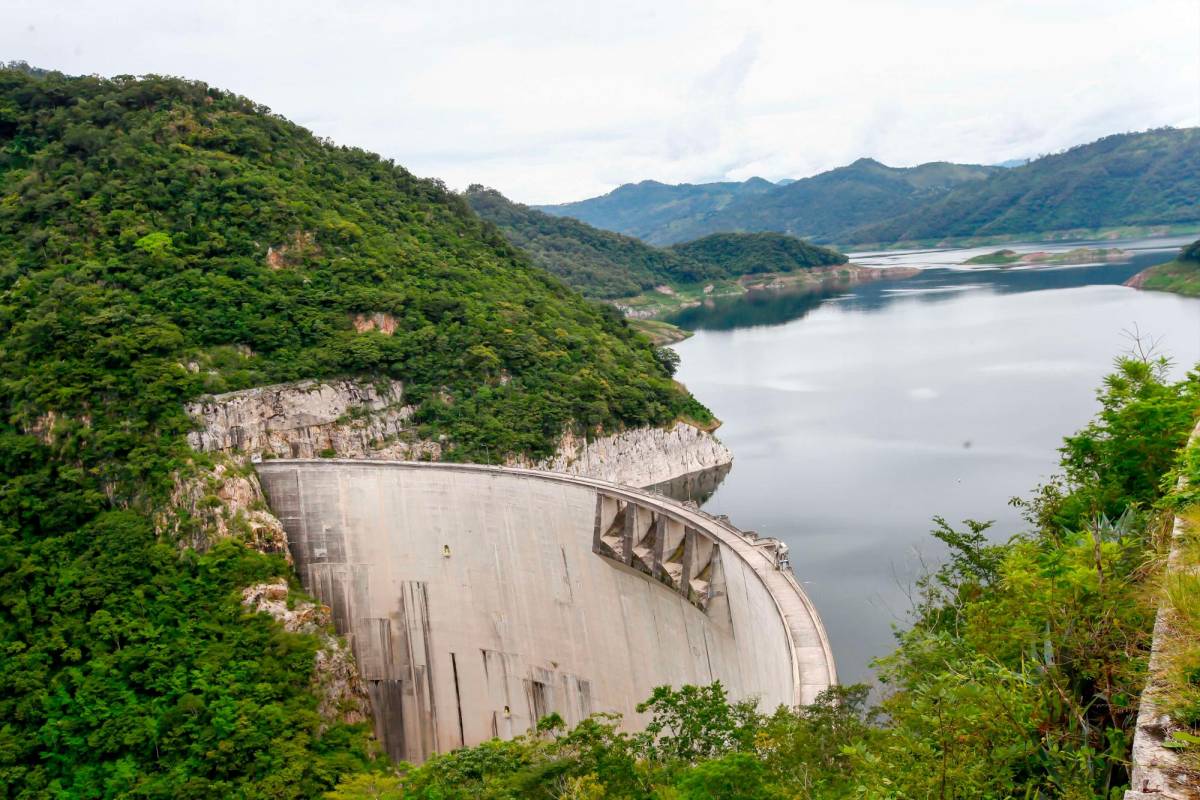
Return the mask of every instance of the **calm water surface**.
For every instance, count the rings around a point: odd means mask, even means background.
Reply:
[[[926,267],[915,279],[871,284],[834,295],[761,294],[685,311],[677,321],[697,334],[676,346],[682,358],[678,377],[725,422],[718,435],[736,454],[733,468],[703,505],[709,512],[727,514],[738,526],[781,538],[790,545],[795,572],[819,608],[833,644],[842,682],[870,680],[869,660],[893,649],[893,626],[906,623],[910,588],[923,563],[936,563],[943,553],[929,533],[931,516],[995,520],[994,537],[1003,540],[1023,526],[1007,499],[1026,493],[1055,470],[1060,439],[1084,425],[1097,408],[1094,392],[1116,356],[1131,347],[1126,332],[1136,328],[1175,360],[1177,376],[1200,360],[1200,300],[1132,290],[1119,285],[1145,266],[1172,258],[1180,242],[1161,240],[1118,244],[1137,253],[1131,263],[1001,270],[956,268],[967,257],[994,249],[856,255],[855,263]]]

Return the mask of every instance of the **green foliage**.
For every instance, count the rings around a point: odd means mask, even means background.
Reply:
[[[1186,442],[1200,402],[1200,378],[1194,373],[1185,381],[1170,385],[1163,380],[1169,363],[1164,359],[1124,358],[1117,362],[1116,370],[1105,378],[1103,389],[1097,394],[1102,409],[1095,419],[1077,435],[1066,438],[1062,452],[1066,479],[1075,489],[1058,508],[1064,524],[1078,526],[1102,516],[1117,518],[1131,505],[1146,508],[1163,494],[1162,482]]]
[[[670,250],[653,247],[633,238],[597,228],[574,219],[552,216],[508,200],[495,190],[473,184],[465,195],[473,210],[485,220],[495,225],[516,246],[529,253],[536,264],[589,296],[600,298],[616,298],[634,295],[658,285],[679,282],[695,282],[715,277],[710,268],[683,257]]]
[[[657,248],[627,236],[601,230],[574,219],[553,216],[507,200],[497,191],[474,185],[464,195],[473,208],[483,219],[495,224],[512,243],[531,254],[535,263],[588,295],[600,298],[628,297],[663,284],[687,284],[766,272],[788,272],[805,268],[846,263],[845,255],[781,234],[719,234],[667,248]]]
[[[722,271],[721,276],[727,277],[770,272],[787,272],[818,266],[832,266],[847,263],[847,256],[827,248],[815,246],[794,237],[772,233],[751,233],[743,234],[717,233],[689,242],[672,246],[671,250],[684,256]]]
[[[268,557],[226,540],[202,556],[159,542],[146,518],[132,511],[101,511],[86,521],[48,518],[29,506],[47,496],[23,497],[15,485],[0,492],[0,554],[0,627],[5,655],[0,663],[0,781],[5,797],[243,797],[300,798],[313,796],[347,770],[360,769],[369,757],[364,729],[329,724],[319,716],[310,686],[316,638],[285,632],[270,617],[247,614],[240,604],[240,586],[274,577],[288,569],[279,556]],[[69,484],[55,498],[63,503],[79,497]]]
[[[717,682],[705,687],[685,686],[678,690],[665,686],[656,688],[650,698],[637,706],[637,712],[652,715],[641,738],[645,754],[653,760],[669,763],[674,762],[692,763],[733,750],[745,750],[751,748],[758,719],[754,701],[728,704],[725,689]]]

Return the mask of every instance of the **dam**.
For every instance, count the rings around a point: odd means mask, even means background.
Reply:
[[[371,461],[358,459],[265,459],[256,465],[264,492],[287,533],[289,549],[304,587],[330,608],[337,631],[349,641],[371,700],[376,734],[391,757],[418,763],[439,752],[522,734],[551,712],[572,726],[594,712],[619,712],[628,730],[645,724],[635,707],[657,686],[722,682],[732,701],[756,696],[762,710],[807,703],[837,680],[831,651],[819,616],[792,574],[784,544],[738,530],[724,520],[649,492],[593,478],[537,470],[430,462]]]

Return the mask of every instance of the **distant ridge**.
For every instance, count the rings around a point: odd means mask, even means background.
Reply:
[[[967,237],[996,237],[1076,231],[1087,232],[1129,226],[1200,224],[1200,128],[1161,129],[1138,133],[1114,135],[993,174],[988,180],[964,186],[898,216],[838,234],[837,239],[842,244],[928,242]]]
[[[636,237],[653,244],[671,244],[718,232],[774,231],[837,245],[928,243],[975,237],[1055,236],[1060,233],[1087,235],[1103,230],[1130,227],[1200,225],[1200,129],[1166,129],[1120,134],[1032,160],[1014,159],[992,166],[934,162],[907,168],[893,168],[868,157],[805,179],[773,184],[757,177],[743,182],[668,185],[652,181],[627,184],[603,196],[539,209]]]
[[[743,198],[763,195],[780,188],[764,179],[756,177],[742,182],[727,182],[671,185],[649,180],[624,185],[603,196],[561,205],[534,206],[537,210],[557,216],[568,216],[598,227],[636,237],[649,243],[663,245],[699,237],[690,230],[690,220],[710,215]]]

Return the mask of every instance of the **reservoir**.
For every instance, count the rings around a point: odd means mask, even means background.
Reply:
[[[1172,259],[1185,239],[1088,244],[1122,248],[1135,254],[1127,263],[1005,269],[961,267],[963,260],[998,248],[852,255],[855,264],[922,267],[919,275],[902,281],[884,281],[826,294],[754,293],[686,310],[672,320],[696,334],[675,346],[682,359],[678,376],[724,423],[717,434],[735,453],[734,466],[715,489],[707,484],[699,498],[710,513],[729,515],[739,526],[787,541],[794,570],[825,619],[842,683],[871,680],[870,660],[894,649],[893,627],[906,625],[916,578],[945,554],[928,532],[935,514],[961,529],[963,518],[995,521],[991,536],[1002,541],[1024,527],[1008,500],[1025,495],[1055,472],[1062,438],[1085,425],[1097,409],[1096,392],[1116,357],[1131,350],[1135,333],[1173,361],[1172,375],[1178,379],[1200,360],[1200,300],[1130,289],[1120,285],[1146,266]],[[1018,251],[1067,250],[1082,243],[1024,246],[1004,245]]]

